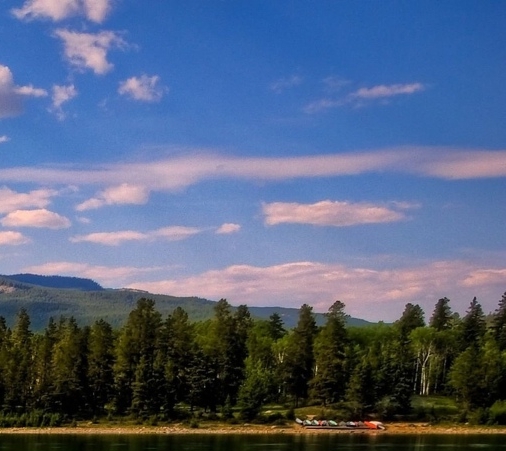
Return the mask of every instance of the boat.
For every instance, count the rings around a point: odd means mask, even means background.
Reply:
[[[345,422],[343,421],[339,422],[339,423],[333,420],[318,420],[314,419],[310,420],[309,419],[303,420],[296,418],[296,423],[307,429],[325,429],[348,430],[383,430],[387,428],[381,422],[377,421],[349,421]]]

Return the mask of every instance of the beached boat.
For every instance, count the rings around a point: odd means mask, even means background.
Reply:
[[[333,420],[323,420],[309,419],[303,420],[299,418],[295,418],[296,423],[307,429],[328,429],[351,430],[355,430],[359,429],[364,430],[381,430],[386,429],[382,422],[376,421],[359,421],[337,422]]]

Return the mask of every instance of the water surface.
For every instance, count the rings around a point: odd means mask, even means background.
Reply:
[[[432,450],[449,451],[458,451],[483,449],[488,451],[501,450],[506,451],[506,437],[502,435],[391,435],[384,434],[376,435],[359,434],[285,435],[199,435],[60,435],[30,435],[0,435],[0,451],[162,451],[336,451],[390,451],[428,451]]]

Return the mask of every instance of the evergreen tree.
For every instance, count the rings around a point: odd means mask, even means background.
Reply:
[[[430,320],[430,326],[438,331],[446,330],[451,327],[452,321],[452,314],[451,309],[449,305],[450,300],[445,297],[440,299],[439,299],[435,306],[432,316]]]
[[[85,345],[85,339],[82,331],[78,326],[74,318],[61,321],[57,339],[54,345],[51,363],[51,377],[50,400],[53,411],[73,415],[83,411],[85,399],[85,394],[89,391],[85,380],[86,368],[86,357],[87,351]]]
[[[425,326],[424,313],[422,309],[419,305],[414,305],[410,303],[407,303],[400,319],[395,322],[395,325],[399,333],[400,338],[401,342],[408,342],[410,333],[416,328]]]
[[[106,410],[106,405],[112,401],[114,392],[114,373],[113,369],[114,361],[114,337],[111,325],[102,319],[95,322],[91,327],[88,340],[88,374],[87,374],[89,390],[87,394],[92,412],[95,414],[103,414]]]
[[[11,335],[11,343],[9,347],[9,355],[4,374],[5,378],[5,403],[11,410],[24,412],[30,409],[32,405],[34,380],[32,357],[33,357],[33,334],[30,328],[31,324],[30,318],[26,309],[22,308],[17,315],[17,320]]]
[[[287,333],[284,327],[283,321],[280,315],[276,311],[270,315],[268,323],[268,334],[272,340],[276,341],[282,338]]]
[[[315,340],[315,373],[310,385],[313,399],[318,401],[324,405],[340,401],[344,396],[348,377],[346,365],[346,348],[348,345],[348,339],[346,327],[346,323],[345,304],[340,301],[336,301],[330,308],[326,315],[327,321]]]
[[[136,308],[130,313],[127,321],[120,334],[116,349],[116,358],[114,367],[115,379],[115,405],[118,413],[124,413],[128,411],[135,414],[147,414],[156,410],[160,400],[160,395],[155,384],[156,376],[155,362],[159,348],[159,339],[162,322],[160,313],[155,310],[155,304],[153,300],[142,298],[137,302]],[[135,387],[135,400],[134,397],[134,385]],[[142,365],[138,368],[142,360]]]
[[[500,350],[502,351],[506,349],[506,291],[502,296],[502,297],[496,310],[493,317],[492,328],[494,337],[498,344]]]
[[[283,364],[283,378],[287,393],[292,396],[296,407],[301,399],[306,399],[308,396],[309,383],[314,374],[314,354],[313,345],[317,330],[316,324],[311,305],[304,304],[300,309],[298,322],[289,338],[286,354]]]
[[[168,316],[163,329],[161,346],[165,357],[165,365],[164,369],[165,379],[165,387],[162,391],[163,405],[164,410],[170,414],[173,410],[176,403],[186,401],[189,394],[189,375],[190,367],[193,361],[195,344],[195,340],[193,327],[189,320],[188,315],[181,307],[177,307],[172,314]]]
[[[461,347],[462,351],[469,346],[478,346],[486,331],[486,323],[484,314],[481,306],[477,301],[476,297],[470,302],[470,306],[462,320],[461,325],[460,337]]]

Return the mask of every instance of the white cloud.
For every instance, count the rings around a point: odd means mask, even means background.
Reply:
[[[116,186],[130,183],[134,173],[136,185],[150,191],[177,191],[205,180],[220,180],[224,179],[243,180],[279,181],[305,178],[338,177],[371,173],[398,173],[451,180],[499,177],[506,177],[506,150],[466,149],[456,149],[440,147],[418,147],[412,146],[364,152],[340,153],[320,155],[289,157],[234,157],[199,153],[147,162],[113,164],[82,169],[70,168],[29,167],[0,168],[0,183],[16,182],[25,183]],[[97,198],[98,207],[103,205],[103,198]]]
[[[46,96],[47,92],[43,89],[35,88],[31,85],[25,86],[15,86],[13,75],[9,67],[0,65],[0,119],[2,118],[16,116],[22,113],[23,109],[22,101],[23,97],[39,97]]]
[[[121,82],[118,90],[119,94],[127,96],[135,100],[147,102],[156,102],[160,101],[167,89],[166,87],[160,86],[160,76],[151,76],[143,75],[139,77],[133,77]]]
[[[270,84],[270,89],[276,93],[279,94],[286,90],[300,85],[303,81],[302,77],[297,75],[293,75],[287,78],[282,78],[277,80]]]
[[[339,100],[327,98],[323,98],[312,102],[306,105],[303,109],[304,112],[308,114],[315,114],[344,105],[345,102],[343,100]]]
[[[353,316],[374,320],[380,318],[386,321],[393,321],[401,316],[404,305],[408,302],[420,304],[429,318],[438,299],[444,296],[451,298],[454,311],[464,312],[473,296],[483,297],[484,309],[495,309],[495,303],[504,289],[504,277],[496,279],[490,284],[468,287],[466,280],[478,271],[493,271],[506,272],[505,268],[481,268],[471,263],[460,261],[440,261],[411,267],[392,269],[376,269],[315,262],[295,262],[265,267],[237,265],[218,270],[211,270],[198,275],[177,279],[162,280],[157,282],[141,282],[128,284],[132,288],[179,296],[198,296],[216,300],[223,297],[236,304],[243,303],[252,306],[281,306],[292,307],[306,303],[314,306],[317,311],[325,312],[336,299],[342,300],[347,306],[347,312]]]
[[[99,193],[97,197],[88,200],[76,206],[76,211],[82,211],[99,208],[108,205],[144,204],[148,201],[149,195],[149,190],[142,186],[127,184],[129,183],[124,183],[118,186],[108,188],[100,193]]]
[[[8,136],[4,135],[0,135],[0,144],[4,143],[9,141],[11,139]]]
[[[240,231],[241,227],[239,224],[231,223],[224,223],[217,229],[215,233],[218,234],[229,234],[236,233]]]
[[[57,229],[68,228],[71,224],[69,219],[54,212],[49,211],[45,209],[38,209],[34,210],[16,210],[9,213],[3,218],[0,221],[1,224],[8,227],[27,227],[44,228]]]
[[[140,232],[131,230],[108,232],[99,232],[86,235],[75,236],[70,239],[71,242],[76,243],[87,242],[110,246],[117,246],[128,241],[153,241],[161,239],[172,241],[177,241],[186,239],[203,231],[197,228],[180,226],[169,226],[146,232]]]
[[[128,45],[118,34],[111,31],[103,31],[95,34],[87,33],[79,33],[63,29],[59,29],[55,31],[55,36],[59,37],[64,42],[64,54],[70,64],[81,70],[90,69],[96,74],[104,74],[113,69],[113,65],[107,61],[107,54],[109,50],[116,48],[124,48]]]
[[[311,204],[289,203],[280,202],[268,203],[262,205],[262,211],[265,216],[265,223],[268,225],[276,225],[285,223],[306,224],[321,226],[328,226],[341,227],[365,224],[385,223],[401,221],[406,219],[405,214],[387,206],[368,203],[353,203],[345,201],[334,201],[326,200]]]
[[[26,244],[30,242],[30,239],[25,236],[19,232],[13,231],[0,231],[0,246],[5,246],[7,245],[14,246]]]
[[[36,88],[31,85],[26,85],[28,86],[23,86],[14,88],[15,93],[16,93],[23,96],[38,97],[44,97],[48,95],[46,90],[40,88]]]
[[[57,85],[53,85],[52,90],[52,103],[51,107],[48,111],[55,113],[59,120],[65,120],[66,115],[62,108],[62,105],[76,97],[78,93],[74,85],[63,86]]]
[[[402,95],[411,95],[424,90],[426,87],[424,84],[416,82],[417,83],[385,85],[379,85],[368,88],[361,88],[344,96],[339,98],[327,97],[311,102],[303,107],[303,111],[308,114],[314,114],[323,112],[327,110],[351,104],[356,107],[363,106],[368,102],[379,100],[384,102],[390,98]],[[332,92],[340,89],[348,83],[344,80],[336,79],[329,77],[323,81],[327,86],[327,91]]]
[[[35,207],[38,208],[43,208],[49,205],[52,197],[56,196],[59,193],[55,190],[49,189],[40,189],[31,191],[27,193],[19,193],[11,190],[5,186],[0,188],[0,213],[8,213],[17,210]]]
[[[48,18],[56,22],[78,15],[83,16],[89,20],[100,24],[105,18],[110,9],[110,0],[27,0],[21,8],[14,8],[11,11],[15,17],[22,20],[39,19],[43,19]]]
[[[373,99],[386,98],[401,95],[410,95],[421,91],[425,89],[424,84],[416,82],[418,83],[385,85],[379,85],[368,88],[361,88],[350,94],[350,97],[365,99]]]

